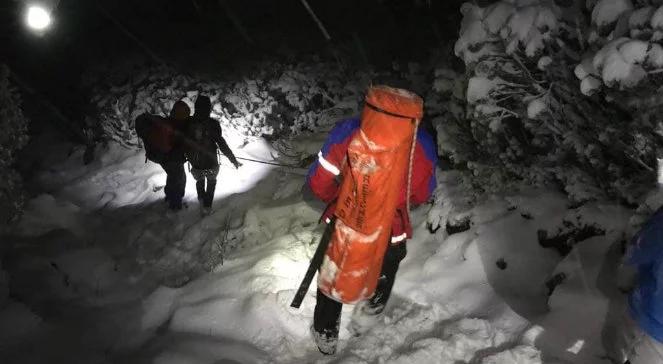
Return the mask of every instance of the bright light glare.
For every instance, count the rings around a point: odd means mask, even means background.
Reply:
[[[51,19],[50,15],[47,10],[39,6],[32,5],[28,8],[26,18],[27,25],[31,28],[37,30],[43,30],[47,28],[51,23]]]

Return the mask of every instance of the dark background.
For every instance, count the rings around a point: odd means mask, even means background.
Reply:
[[[352,62],[386,68],[394,61],[424,60],[435,49],[454,40],[459,31],[461,1],[367,0],[308,0],[309,4],[330,33],[332,41],[326,40],[300,0],[59,0],[53,13],[53,23],[49,30],[39,35],[27,29],[22,22],[28,1],[10,0],[0,4],[0,35],[3,44],[0,62],[8,64],[23,89],[25,113],[36,123],[54,118],[43,116],[59,112],[66,118],[80,122],[88,103],[88,97],[81,81],[86,70],[97,64],[123,60],[132,57],[142,57],[149,63],[166,64],[182,72],[241,71],[243,66],[262,60],[285,58],[296,59],[299,55],[315,53],[330,57],[332,52]]]

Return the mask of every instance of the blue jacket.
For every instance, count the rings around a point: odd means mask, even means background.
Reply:
[[[627,263],[637,268],[638,276],[636,286],[629,297],[629,308],[634,319],[643,330],[658,341],[663,343],[663,207],[654,214],[634,238],[627,254]]]

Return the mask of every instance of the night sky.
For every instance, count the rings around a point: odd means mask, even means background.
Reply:
[[[26,113],[38,122],[43,112],[43,100],[49,101],[71,119],[80,119],[85,112],[87,93],[81,86],[81,77],[87,69],[99,62],[110,62],[131,57],[144,57],[148,63],[164,63],[182,72],[216,72],[221,69],[241,71],[242,67],[258,60],[296,57],[302,54],[316,53],[325,56],[332,47],[343,50],[346,57],[353,57],[351,61],[385,68],[394,60],[424,60],[431,50],[456,38],[460,19],[459,1],[365,0],[349,0],[335,1],[309,0],[310,5],[327,29],[332,39],[327,41],[299,0],[173,0],[109,1],[62,0],[57,2],[53,13],[54,21],[49,30],[39,35],[28,30],[22,22],[27,1],[12,0],[3,4],[0,12],[4,47],[0,59],[35,93],[25,95]],[[41,101],[32,106],[35,96]]]

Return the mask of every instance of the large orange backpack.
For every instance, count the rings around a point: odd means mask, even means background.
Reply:
[[[360,129],[349,143],[347,154],[347,162],[342,171],[342,178],[335,216],[335,226],[319,272],[318,287],[328,297],[343,303],[354,303],[371,297],[376,288],[385,252],[391,236],[391,227],[396,210],[402,185],[408,171],[417,125],[423,114],[423,100],[409,91],[376,85],[368,90],[365,106],[362,112]]]

